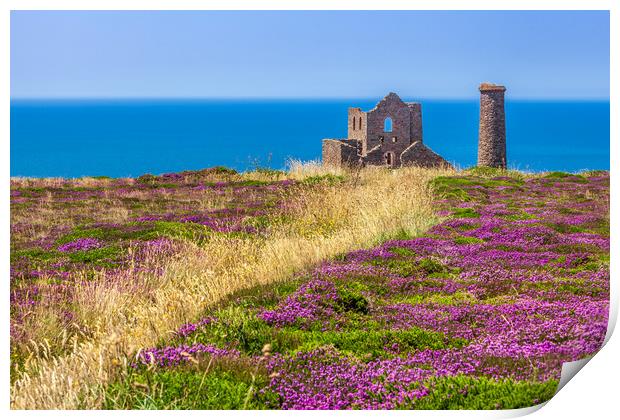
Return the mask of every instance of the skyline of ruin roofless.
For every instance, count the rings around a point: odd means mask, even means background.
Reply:
[[[604,11],[190,11],[11,11],[11,98],[135,98],[268,99],[272,98],[355,99],[377,100],[391,90],[408,100],[453,99],[475,99],[479,93],[472,87],[484,80],[500,80],[511,88],[511,99],[609,99],[609,13]]]

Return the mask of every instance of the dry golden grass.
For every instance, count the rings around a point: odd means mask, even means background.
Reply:
[[[292,222],[280,225],[266,238],[236,238],[217,236],[201,247],[188,243],[168,261],[153,260],[151,264],[161,264],[163,271],[160,275],[146,274],[117,279],[117,285],[91,282],[76,289],[75,303],[77,315],[88,330],[88,338],[81,341],[69,338],[63,339],[68,352],[57,357],[51,345],[37,344],[22,376],[14,382],[11,391],[11,406],[15,409],[71,409],[100,407],[105,386],[125,369],[130,357],[140,348],[152,346],[182,324],[196,318],[205,308],[231,293],[246,287],[279,281],[337,254],[376,243],[381,238],[403,231],[416,235],[436,223],[428,181],[437,176],[451,174],[449,170],[431,170],[416,168],[404,168],[394,171],[378,168],[366,168],[360,171],[347,174],[347,181],[341,184],[301,190],[290,205],[294,215]],[[336,169],[324,169],[316,163],[305,165],[293,161],[286,176],[298,179],[328,173],[339,176],[343,171]],[[256,179],[259,174],[242,175]]]

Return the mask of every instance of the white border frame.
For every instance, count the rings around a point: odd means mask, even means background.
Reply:
[[[406,2],[395,0],[372,1],[364,0],[299,0],[294,2],[278,0],[232,0],[228,1],[164,0],[55,0],[4,0],[0,5],[0,63],[1,79],[0,90],[2,99],[0,107],[1,162],[0,167],[6,187],[2,196],[1,216],[4,239],[0,245],[3,257],[1,261],[4,280],[2,304],[4,318],[1,334],[2,345],[0,355],[4,376],[0,383],[2,408],[9,411],[9,283],[9,223],[10,203],[8,189],[10,176],[9,165],[10,129],[9,125],[10,99],[10,10],[284,10],[464,10],[610,10],[610,104],[611,110],[610,145],[611,161],[619,162],[618,132],[619,111],[614,99],[618,98],[618,52],[619,2],[611,0],[501,0],[439,0],[433,1],[411,0]],[[501,418],[519,416],[535,411],[531,418],[607,418],[618,409],[617,380],[620,364],[617,357],[620,347],[618,337],[610,338],[617,318],[618,300],[615,256],[617,248],[619,230],[617,220],[618,200],[615,194],[619,180],[611,177],[611,248],[612,262],[610,326],[607,337],[609,341],[584,369],[538,412],[538,408],[507,411],[469,412],[432,411],[420,412],[399,411],[387,412],[296,412],[295,415],[305,419],[330,416],[364,418],[413,416],[420,418]],[[192,416],[219,416],[220,412],[135,412],[76,411],[62,413],[63,417],[113,416],[138,418]],[[228,412],[220,414],[233,417],[282,418],[291,414],[283,411],[264,412]],[[11,411],[6,413],[14,417],[57,416],[61,412]]]

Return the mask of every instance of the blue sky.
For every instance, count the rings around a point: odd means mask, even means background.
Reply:
[[[125,98],[129,97],[270,98],[376,98],[392,90],[407,98],[477,98],[477,85],[484,80],[505,84],[511,98],[552,99],[607,99],[609,95],[609,13],[605,11],[338,11],[247,11],[241,12],[188,11],[11,11],[11,98]]]

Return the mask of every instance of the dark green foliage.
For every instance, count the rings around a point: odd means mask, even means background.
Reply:
[[[39,248],[30,248],[32,249],[16,250],[11,250],[10,257],[12,262],[20,258],[27,258],[31,260],[38,261],[48,261],[56,258],[61,254],[55,250],[46,250]]]
[[[238,291],[229,295],[220,301],[216,308],[222,309],[232,305],[239,308],[243,308],[254,309],[259,307],[270,308],[274,306],[281,300],[295,291],[306,278],[303,276],[291,281],[279,282],[266,285],[259,285]]]
[[[359,329],[340,331],[307,331],[288,328],[283,330],[290,338],[290,342],[298,345],[294,348],[289,349],[289,354],[293,354],[299,351],[309,351],[326,346],[332,346],[344,354],[348,354],[368,360],[374,359],[378,357],[387,358],[410,353],[417,350],[432,349],[459,348],[468,343],[464,339],[448,339],[441,333],[415,328],[404,330],[371,329],[367,330]]]
[[[508,379],[498,381],[483,377],[471,377],[459,375],[452,377],[437,377],[429,380],[424,384],[431,390],[430,394],[418,400],[410,407],[402,407],[406,408],[444,410],[465,409],[475,410],[496,409],[513,409],[533,406],[544,402],[552,398],[557,389],[558,381],[552,380],[542,383],[533,383]]]
[[[503,176],[490,179],[475,176],[459,177],[449,177],[438,177],[431,181],[431,185],[438,196],[445,199],[456,200],[463,202],[466,201],[471,201],[472,198],[466,189],[477,186],[486,188],[503,187],[511,187],[518,189],[524,182],[519,179]],[[477,192],[484,195],[488,194],[484,191]]]
[[[390,252],[402,257],[409,257],[414,256],[416,255],[414,251],[408,248],[396,247],[392,248],[390,248]]]
[[[358,292],[353,291],[348,289],[342,289],[338,291],[339,298],[337,303],[342,311],[354,312],[362,314],[368,314],[369,310],[369,304],[367,299]]]
[[[535,219],[536,217],[524,211],[520,210],[513,214],[502,216],[500,217],[502,218],[509,221],[515,221],[522,220]]]
[[[279,179],[277,178],[282,177],[286,176],[286,172],[281,170],[276,170],[268,168],[264,168],[260,167],[254,170],[254,172],[264,175],[273,179]]]
[[[585,228],[575,225],[563,223],[545,223],[546,226],[548,226],[556,231],[560,233],[574,233],[583,232],[587,230]]]
[[[74,241],[81,238],[94,238],[106,241],[113,241],[150,240],[162,237],[182,239],[198,242],[210,234],[211,230],[205,226],[196,223],[188,222],[156,221],[154,222],[139,222],[129,223],[125,226],[121,227],[111,226],[92,228],[84,227],[77,227],[70,233],[59,238],[57,242],[59,245]]]
[[[571,215],[580,214],[583,213],[579,211],[574,209],[563,207],[558,209],[558,213],[566,215]]]
[[[455,244],[459,245],[483,243],[484,241],[481,239],[473,237],[467,236],[459,236],[454,239]]]
[[[221,175],[235,175],[239,173],[236,170],[222,166],[214,166],[216,167],[206,169],[202,171],[204,171],[210,173]]]
[[[252,187],[269,185],[270,183],[266,181],[254,180],[245,180],[243,181],[236,182],[235,181],[234,186],[247,187]]]
[[[475,166],[465,170],[465,172],[469,174],[474,176],[487,177],[494,177],[503,175],[506,173],[506,169],[497,168],[482,166]]]
[[[354,275],[356,276],[346,277],[341,280],[343,287],[350,291],[370,293],[374,295],[384,295],[389,291],[389,287],[386,286],[385,278],[377,275]]]
[[[559,172],[551,172],[544,176],[543,178],[556,181],[567,181],[579,183],[588,183],[587,179],[582,175],[563,172]]]
[[[109,386],[107,390],[103,408],[108,409],[190,409],[201,410],[224,409],[260,409],[265,408],[270,395],[257,393],[257,389],[263,388],[269,380],[265,375],[258,372],[252,377],[253,369],[249,366],[233,369],[217,366],[208,370],[206,363],[201,363],[199,367],[174,370],[156,370],[150,373],[144,369],[136,372],[131,372],[124,381],[115,383]]]
[[[427,275],[449,273],[449,270],[440,263],[430,258],[425,258],[418,261],[407,259],[402,259],[391,258],[387,259],[376,259],[369,262],[374,265],[385,266],[393,272],[402,277],[409,277],[417,275]]]
[[[144,174],[135,179],[137,180],[136,181],[143,184],[152,184],[157,181],[158,177],[154,175],[150,174]]]
[[[327,185],[336,185],[345,181],[345,177],[341,175],[325,174],[327,175],[322,175],[312,176],[305,178],[302,182],[302,184],[309,185],[316,185],[320,184]]]
[[[574,175],[569,173],[556,171],[555,172],[551,172],[544,176],[544,178],[565,178],[573,176]]]
[[[595,245],[589,244],[576,243],[574,244],[563,244],[552,247],[551,250],[555,252],[564,254],[577,253],[599,253],[600,249]]]
[[[273,328],[257,317],[253,313],[242,308],[237,308],[230,306],[215,313],[217,321],[205,326],[191,337],[191,341],[214,344],[224,348],[233,347],[249,355],[260,355],[262,347],[267,343],[271,343],[274,347],[275,351],[283,345],[280,345],[281,338],[277,336],[276,332]]]
[[[424,271],[424,273],[428,275],[442,273],[446,273],[448,272],[447,268],[438,262],[430,258],[426,258],[419,261],[419,265],[420,269]]]
[[[155,239],[159,237],[165,237],[190,240],[188,241],[198,242],[209,234],[210,230],[205,226],[196,223],[188,222],[178,222],[156,221],[152,228],[145,230],[143,235],[140,236],[140,239]]]
[[[480,216],[481,215],[474,210],[470,208],[456,208],[452,213],[453,216],[459,218],[479,218]]]
[[[123,255],[122,249],[116,246],[111,246],[100,248],[73,252],[68,255],[71,261],[83,263],[96,263],[99,265],[113,265],[113,263]]]
[[[465,178],[449,177],[438,177],[431,181],[431,185],[437,195],[442,198],[447,199],[452,199],[462,201],[470,201],[471,199],[470,195],[460,186],[467,185],[472,185],[471,181]]]
[[[401,228],[395,232],[391,233],[382,234],[378,239],[376,242],[378,244],[383,243],[390,240],[408,240],[413,239],[414,235],[404,229]]]

